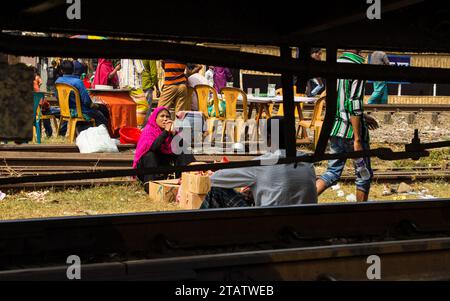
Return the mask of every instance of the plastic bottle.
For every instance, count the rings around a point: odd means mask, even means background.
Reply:
[[[369,180],[370,178],[370,173],[366,166],[365,162],[363,158],[359,158],[354,160],[355,165],[357,174],[359,174],[363,181],[364,180]]]

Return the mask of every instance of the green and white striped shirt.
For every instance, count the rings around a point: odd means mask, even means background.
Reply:
[[[352,125],[350,121],[350,116],[363,116],[363,101],[365,89],[365,81],[356,79],[338,79],[337,86],[337,111],[331,135],[338,137],[352,139],[354,134]],[[365,60],[364,58],[356,54],[348,52],[346,52],[336,61],[339,63],[344,63],[363,64]],[[361,132],[363,140],[368,141],[368,130],[363,118],[361,118],[362,130]]]

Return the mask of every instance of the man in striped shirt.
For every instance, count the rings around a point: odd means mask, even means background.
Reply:
[[[164,76],[165,77],[160,99],[158,103],[158,107],[163,106],[171,108],[173,103],[175,103],[175,113],[178,113],[180,111],[187,111],[191,109],[191,104],[188,98],[187,79],[190,75],[197,72],[201,66],[197,65],[192,70],[187,68],[187,64],[173,60],[162,60],[162,67],[165,73]]]
[[[365,81],[356,79],[338,79],[337,88],[337,109],[335,121],[332,130],[330,140],[331,153],[342,153],[366,150],[370,149],[369,144],[369,136],[368,129],[376,129],[378,125],[376,120],[363,112],[363,103],[365,87]],[[340,178],[343,170],[345,166],[346,160],[331,160],[328,164],[328,170],[316,181],[316,187],[319,195],[328,188],[336,183]],[[365,180],[356,171],[356,165],[354,170],[357,175],[356,184],[356,197],[358,202],[367,202],[370,189],[371,181],[373,174],[370,163],[370,158],[363,158],[367,169],[370,173],[370,178]],[[363,64],[365,60],[357,50],[350,50],[343,53],[343,55],[338,59],[338,63],[344,63]]]

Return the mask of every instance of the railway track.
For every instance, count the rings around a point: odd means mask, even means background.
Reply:
[[[129,185],[135,183],[135,180],[128,178],[122,178],[118,179],[111,179],[79,180],[51,182],[29,183],[4,185],[0,186],[1,189],[5,191],[10,190],[32,190],[52,188],[63,189],[71,187],[88,187],[110,185]],[[443,171],[441,172],[430,172],[424,173],[412,172],[408,173],[400,172],[374,172],[373,183],[393,183],[423,181],[433,181],[431,180],[448,181],[450,178],[450,171]],[[346,182],[354,182],[357,178],[353,175],[344,174],[341,178],[341,181]],[[19,174],[22,175],[36,175],[55,174],[55,172],[30,172]],[[60,174],[64,174],[66,172],[59,172]]]
[[[446,112],[450,112],[450,105],[448,104],[436,105],[438,104],[392,104],[378,105],[374,105],[364,104],[364,111],[375,112],[379,111],[382,112],[434,112],[439,113]],[[304,104],[303,106],[304,110],[311,111],[315,108],[313,104]]]
[[[436,112],[434,113],[450,112],[450,105],[448,104],[437,105],[431,104],[398,104],[376,105],[372,105],[366,104],[363,109],[366,111],[397,112]]]
[[[131,169],[133,158],[133,153],[105,154],[91,154],[69,153],[59,152],[55,153],[49,152],[33,152],[29,151],[21,152],[5,151],[7,152],[0,152],[0,177],[13,177],[33,175],[40,175],[61,174],[92,171],[122,170]],[[445,165],[428,167],[422,166],[407,168],[398,168],[380,169],[374,168],[374,176],[373,180],[376,182],[404,182],[434,180],[448,180],[450,177],[450,170],[448,164]],[[77,187],[88,187],[98,185],[129,184],[135,181],[128,178],[115,179],[97,180],[83,180],[37,183],[2,185],[0,188],[4,190],[10,189],[14,190],[21,189],[39,189],[52,187],[56,188]],[[224,155],[195,155],[197,161],[208,162],[220,161]],[[226,155],[230,161],[241,161],[253,159],[254,155]],[[341,181],[355,181],[355,176],[350,174],[344,174]]]
[[[39,152],[62,153],[79,153],[79,150],[76,144],[22,144],[18,145],[10,144],[0,144],[0,153],[3,152]],[[133,144],[119,144],[117,146],[120,152],[133,151],[137,146]]]
[[[0,242],[2,249],[0,256],[0,280],[66,280],[67,260],[68,255],[78,255],[82,262],[82,280],[320,280],[367,280],[367,258],[375,254],[382,259],[382,280],[450,280],[450,222],[447,217],[450,213],[450,200],[433,200],[426,201],[392,202],[336,205],[303,206],[195,211],[186,211],[174,213],[152,213],[29,220],[0,222]]]

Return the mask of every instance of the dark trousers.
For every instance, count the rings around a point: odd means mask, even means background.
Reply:
[[[92,109],[89,113],[84,113],[96,121],[95,122],[96,126],[97,126],[104,124],[108,130],[109,126],[109,112],[106,106],[102,105],[99,105],[98,109]],[[81,123],[77,123],[77,130],[80,132],[90,127],[91,123],[79,122]]]
[[[42,121],[47,137],[51,137],[53,133],[50,120],[48,119],[47,119],[42,120]],[[58,120],[60,117],[60,109],[56,107],[51,107],[46,111],[41,113],[44,115],[54,115]],[[60,136],[65,136],[67,131],[67,121],[64,121],[61,125],[59,133]]]
[[[216,187],[211,187],[211,189],[205,198],[200,208],[201,209],[223,208],[242,207],[246,207],[254,205],[246,199],[243,194],[237,192],[233,189],[229,189]]]
[[[157,153],[149,151],[145,155],[141,157],[137,164],[137,169],[139,170],[158,167],[184,166],[186,166],[191,163],[195,161],[194,155],[190,154],[183,154],[179,155],[171,154],[165,154]],[[162,180],[167,178],[167,174],[148,174],[144,175],[138,175],[138,179],[144,184],[150,181]],[[181,177],[181,172],[177,172],[176,175],[177,178]],[[146,192],[148,189],[148,185],[144,185]]]

